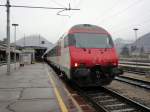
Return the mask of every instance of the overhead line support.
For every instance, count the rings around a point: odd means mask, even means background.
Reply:
[[[69,8],[62,8],[48,7],[34,6],[23,6],[19,5],[21,6],[17,5],[10,5],[10,1],[8,0],[7,0],[6,5],[1,5],[0,3],[0,7],[6,7],[7,11],[6,9],[7,15],[7,24],[6,28],[7,34],[6,32],[7,44],[7,48],[6,52],[7,56],[7,74],[10,75],[10,7],[23,8],[31,8],[44,9],[48,9],[61,10],[65,11],[66,10],[81,10],[79,9],[75,9],[74,7],[74,9],[70,7],[70,6],[69,4]]]

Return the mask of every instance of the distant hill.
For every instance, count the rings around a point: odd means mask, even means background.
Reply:
[[[34,46],[37,47],[35,46],[42,47],[50,48],[54,45],[52,43],[47,40],[43,37],[38,35],[29,35],[31,36],[24,37],[16,41],[16,45],[21,46]]]

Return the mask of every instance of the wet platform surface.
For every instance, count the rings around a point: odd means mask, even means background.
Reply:
[[[56,97],[56,93],[54,91],[54,87],[49,79],[48,73],[48,69],[46,64],[42,63],[36,63],[38,64],[27,65],[23,67],[18,68],[17,70],[12,72],[10,76],[6,75],[4,72],[0,74],[0,112],[60,112],[62,111],[60,106],[59,103],[60,103]],[[76,112],[78,110],[72,105],[72,111]],[[67,96],[65,96],[66,98],[64,99],[67,99]],[[51,76],[50,72],[49,73]]]

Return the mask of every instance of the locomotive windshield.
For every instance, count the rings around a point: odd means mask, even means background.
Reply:
[[[113,46],[113,42],[111,38],[112,37],[107,36],[109,35],[103,34],[87,33],[77,33],[75,34],[71,34],[69,37],[69,41],[70,45],[75,45],[76,47],[83,48],[112,48]]]

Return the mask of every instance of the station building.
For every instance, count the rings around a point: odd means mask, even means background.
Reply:
[[[22,38],[18,40],[17,40],[16,44],[18,47],[19,45],[22,50],[22,53],[26,55],[31,55],[31,59],[34,61],[41,61],[42,56],[46,50],[52,47],[53,45],[52,43],[47,40],[43,37],[39,35],[33,35],[29,36],[25,36]]]
[[[11,61],[12,63],[14,59],[14,52],[16,52],[16,55],[17,61],[22,61],[19,59],[22,59],[26,62],[24,63],[28,63],[32,62],[31,63],[35,61],[41,61],[42,57],[42,56],[46,50],[51,48],[53,45],[52,43],[47,40],[43,37],[39,35],[30,35],[32,36],[27,36],[20,39],[16,41],[16,51],[14,48],[14,43],[11,43],[10,49]],[[6,45],[7,40],[3,41],[0,41],[0,62],[6,62],[7,57],[6,55],[7,47],[7,43]]]

